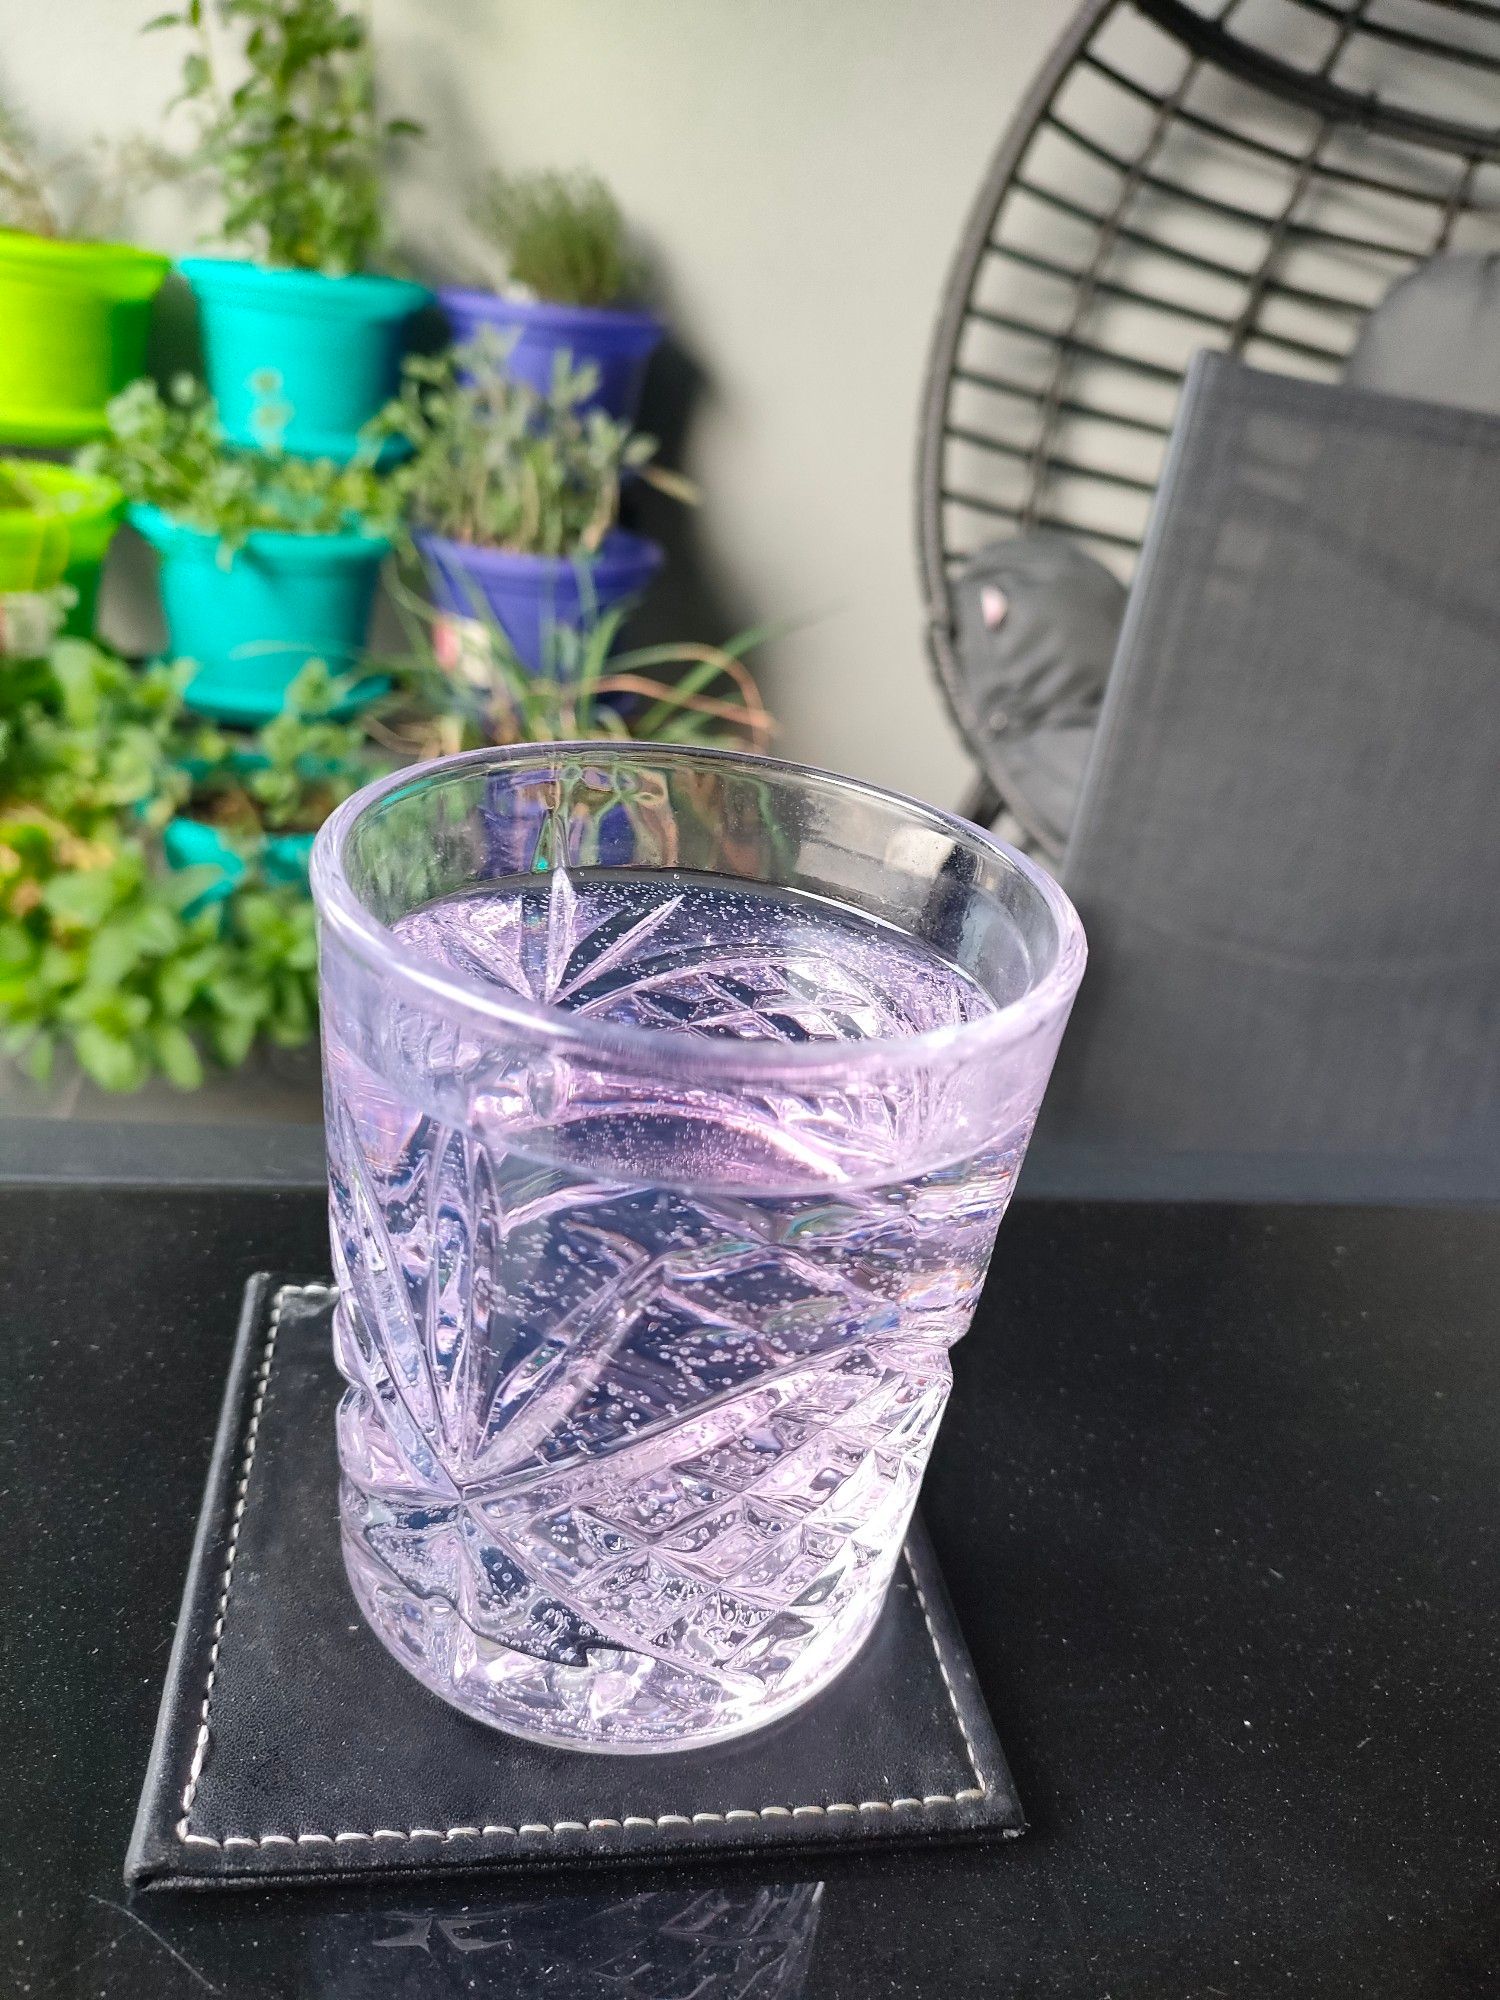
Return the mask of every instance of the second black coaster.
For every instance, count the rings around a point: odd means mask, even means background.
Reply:
[[[857,1659],[824,1694],[769,1729],[715,1749],[667,1756],[588,1755],[546,1749],[489,1730],[450,1709],[406,1674],[363,1627],[342,1571],[337,1528],[333,1415],[341,1387],[329,1354],[330,1291],[260,1277],[249,1287],[151,1758],[125,1872],[134,1887],[349,1878],[481,1867],[588,1866],[660,1856],[968,1839],[1021,1833],[1025,1822],[925,1537],[914,1531],[878,1627]]]

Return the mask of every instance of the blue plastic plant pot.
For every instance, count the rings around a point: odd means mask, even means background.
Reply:
[[[514,341],[507,366],[511,375],[545,394],[550,390],[557,353],[567,351],[575,367],[590,364],[598,370],[598,387],[582,407],[600,409],[631,424],[636,420],[649,359],[665,335],[664,325],[648,312],[511,300],[487,291],[444,286],[437,293],[457,344],[466,342],[485,326]]]
[[[312,535],[257,531],[223,564],[219,538],[176,521],[152,506],[136,504],[128,519],[158,553],[160,586],[172,657],[193,661],[198,668],[184,696],[190,708],[215,720],[242,725],[261,723],[281,713],[289,686],[310,660],[322,660],[333,673],[348,672],[361,654],[379,573],[390,544],[385,539],[362,534]]]
[[[187,258],[179,266],[198,300],[207,377],[226,436],[236,444],[251,446],[265,443],[263,412],[268,399],[262,377],[278,378],[271,402],[290,409],[290,421],[278,434],[284,449],[297,455],[346,461],[356,453],[361,428],[396,391],[409,320],[432,296],[423,286],[386,276],[358,274],[340,277],[213,258]]]
[[[541,797],[527,798],[503,780],[492,781],[478,811],[484,835],[486,867],[497,879],[546,870],[549,863],[542,846],[542,832],[549,816],[549,805]],[[627,867],[635,857],[638,837],[628,809],[623,803],[608,808],[596,824],[596,854],[584,853],[583,861],[606,867]]]
[[[533,674],[554,672],[551,638],[556,627],[581,631],[603,614],[643,594],[662,565],[662,551],[655,543],[622,530],[613,530],[593,557],[547,557],[473,546],[428,533],[414,537],[426,567],[435,603],[441,610],[464,618],[490,614],[504,631],[522,665]]]

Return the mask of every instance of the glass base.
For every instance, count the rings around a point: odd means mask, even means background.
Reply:
[[[370,1629],[397,1661],[431,1692],[479,1722],[541,1745],[600,1754],[666,1754],[716,1745],[769,1726],[820,1694],[853,1661],[873,1629],[886,1597],[883,1589],[858,1602],[849,1624],[832,1633],[794,1685],[783,1681],[771,1694],[754,1682],[735,1698],[719,1679],[694,1675],[657,1658],[622,1648],[598,1651],[579,1667],[553,1663],[486,1639],[465,1622],[445,1599],[414,1593],[373,1556],[346,1520],[342,1536],[343,1559],[353,1594]]]

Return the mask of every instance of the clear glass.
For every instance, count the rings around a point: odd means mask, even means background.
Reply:
[[[965,1332],[1083,966],[1084,940],[1072,906],[1042,870],[974,827],[898,795],[768,758],[602,742],[483,751],[395,775],[349,800],[319,835],[312,870],[319,912],[337,1363],[349,1382],[338,1425],[345,1566],[366,1620],[395,1656],[436,1693],[481,1720],[548,1744],[653,1752],[715,1742],[767,1723],[815,1694],[852,1659],[881,1609],[950,1384],[948,1347]]]

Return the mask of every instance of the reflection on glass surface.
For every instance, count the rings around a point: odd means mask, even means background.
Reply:
[[[545,1894],[512,1901],[482,1894],[467,1906],[393,1903],[387,1911],[330,1915],[317,1925],[311,1973],[304,1990],[316,2000],[432,2000],[451,1995],[505,1996],[505,2000],[799,2000],[806,1990],[823,1884],[804,1883],[736,1888],[713,1887],[626,1894]]]

